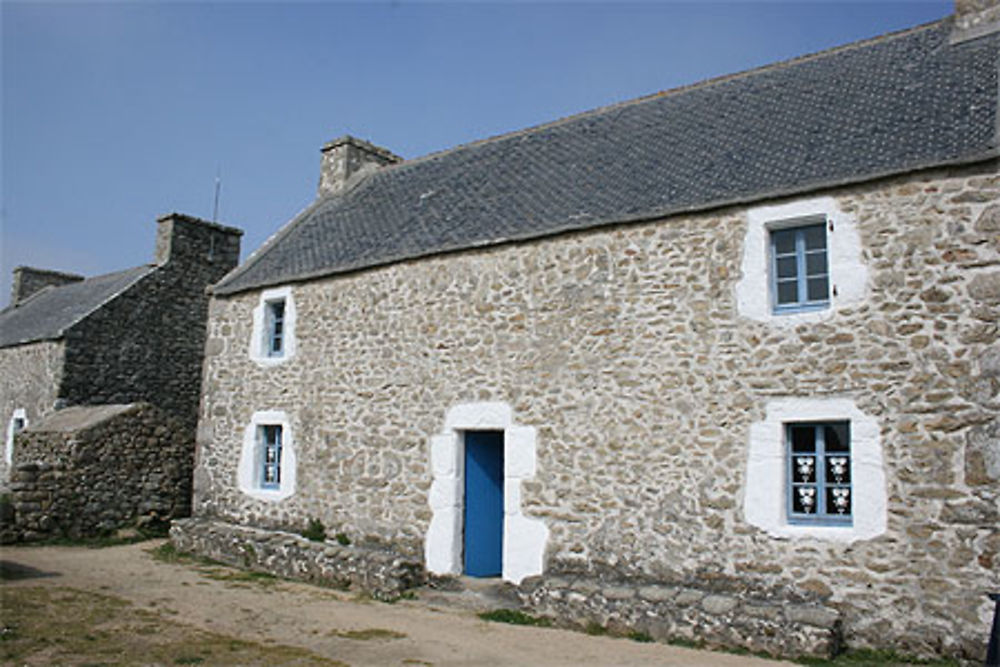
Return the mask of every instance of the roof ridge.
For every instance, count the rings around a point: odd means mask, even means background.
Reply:
[[[604,105],[553,120],[457,145],[401,162],[384,166],[372,175],[402,170],[415,165],[451,154],[521,136],[525,136],[542,130],[567,124],[583,119],[642,104],[702,88],[706,88],[769,71],[778,70],[834,54],[866,47],[876,42],[893,40],[918,32],[932,29],[952,20],[952,15],[938,20],[886,33],[862,40],[849,43],[740,71],[716,76],[637,97]]]

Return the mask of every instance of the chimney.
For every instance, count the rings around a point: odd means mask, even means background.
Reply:
[[[385,149],[359,139],[346,135],[325,144],[322,149],[321,170],[318,192],[318,196],[322,196],[339,193],[356,180],[384,166],[402,162],[402,158]]]
[[[236,266],[239,260],[241,230],[178,213],[170,213],[157,218],[158,225],[155,250],[155,263],[160,266],[169,264],[193,267],[211,265],[221,270],[219,277]]]
[[[955,9],[954,22],[950,42],[953,44],[977,38],[1000,30],[1000,0],[955,0]]]
[[[42,289],[51,286],[59,286],[84,280],[83,276],[79,275],[35,268],[20,265],[13,270],[13,278],[10,304],[16,305]]]

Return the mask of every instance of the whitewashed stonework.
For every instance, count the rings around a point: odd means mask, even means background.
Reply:
[[[195,483],[195,516],[263,528],[300,529],[313,517],[358,543],[385,544],[425,562],[431,572],[456,572],[460,517],[460,431],[474,423],[504,429],[508,458],[504,577],[514,582],[531,573],[667,584],[671,591],[731,585],[771,600],[815,601],[823,610],[787,612],[806,620],[838,612],[851,645],[890,645],[914,653],[978,651],[993,610],[987,598],[971,594],[1000,582],[999,481],[993,475],[1000,407],[1000,180],[993,160],[977,167],[933,170],[749,207],[736,207],[431,257],[295,284],[297,353],[279,365],[263,367],[248,355],[260,290],[212,299]],[[868,503],[854,528],[792,531],[773,508],[777,491],[766,467],[780,422],[828,415],[850,419],[857,449],[857,504]],[[834,217],[833,266],[839,297],[819,316],[791,320],[754,316],[768,300],[766,285],[748,283],[769,220],[799,216],[811,202]],[[296,492],[277,501],[247,495],[237,482],[245,429],[259,410],[282,410],[295,432]],[[762,613],[748,602],[709,596],[698,603],[706,615],[720,609]]]

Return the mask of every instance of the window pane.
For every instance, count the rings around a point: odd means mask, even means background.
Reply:
[[[805,246],[807,250],[825,249],[826,245],[826,239],[825,224],[807,226],[801,229],[805,239]]]
[[[792,451],[796,453],[803,452],[815,452],[815,426],[794,426],[790,428],[791,433]]]
[[[796,229],[776,231],[772,233],[772,238],[775,252],[779,255],[792,254],[795,252],[795,237]]]
[[[797,280],[778,282],[777,287],[777,303],[779,304],[798,303],[798,297]]]
[[[810,276],[822,275],[827,273],[827,257],[825,252],[814,252],[806,254],[806,274]]]
[[[814,514],[816,510],[817,495],[816,497],[817,490],[815,486],[797,486],[793,488],[792,507],[793,513],[804,514]]]
[[[797,274],[797,262],[796,257],[793,256],[789,257],[784,257],[776,259],[777,275],[778,279],[785,278],[794,278]]]
[[[851,492],[850,488],[836,487],[828,487],[826,493],[826,513],[833,516],[850,516],[852,507]]]
[[[850,459],[846,456],[833,456],[826,458],[826,467],[825,482],[833,484],[850,484]]]
[[[839,423],[828,424],[824,426],[825,451],[829,452],[849,452],[848,429],[848,422],[837,422]]]
[[[792,470],[794,483],[811,483],[816,481],[815,457],[811,456],[796,456],[792,458],[793,472]]]
[[[824,301],[828,299],[829,290],[828,289],[828,280],[825,276],[818,278],[811,278],[807,281],[808,285],[808,301]]]

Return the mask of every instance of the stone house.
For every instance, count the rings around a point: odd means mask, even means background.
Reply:
[[[0,486],[9,489],[15,465],[54,464],[46,459],[44,446],[35,443],[29,460],[19,454],[19,441],[62,407],[151,404],[172,429],[181,431],[188,444],[187,459],[193,459],[193,444],[199,398],[208,300],[206,289],[238,264],[240,231],[184,215],[172,214],[159,218],[154,263],[91,278],[24,267],[15,268],[10,306],[0,312],[0,412],[6,432],[4,455],[0,465]],[[189,478],[192,460],[183,461],[179,479]],[[190,484],[172,492],[190,506],[184,497]],[[27,427],[28,432],[18,438],[14,436]],[[56,431],[65,431],[65,422]]]
[[[254,567],[343,579],[345,558],[356,575],[370,553],[374,578],[387,576],[386,552],[430,575],[500,576],[527,608],[568,621],[788,654],[833,652],[842,644],[981,658],[993,609],[984,592],[1000,587],[1000,177],[998,173],[998,17],[995,3],[958,2],[956,16],[898,33],[602,109],[409,161],[349,136],[324,146],[318,199],[212,289],[192,518],[175,524],[172,534],[181,545]],[[313,546],[291,534],[315,519],[354,542]]]

